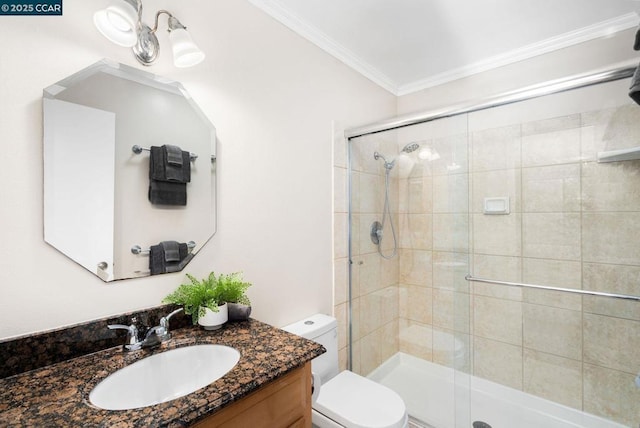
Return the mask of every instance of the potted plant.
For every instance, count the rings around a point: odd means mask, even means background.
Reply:
[[[200,280],[187,273],[190,283],[180,285],[175,291],[164,298],[162,303],[171,303],[183,306],[186,314],[191,316],[194,325],[199,324],[208,330],[214,330],[220,328],[228,319],[228,303],[238,303],[250,307],[250,302],[245,292],[251,284],[243,281],[240,273],[222,274],[217,277],[213,271],[208,277]]]

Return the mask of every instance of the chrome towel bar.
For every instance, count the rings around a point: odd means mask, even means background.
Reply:
[[[134,245],[131,249],[131,253],[137,255],[143,255],[148,254],[150,253],[150,249],[143,249],[138,245]],[[195,248],[196,244],[194,241],[190,241],[186,243],[189,251],[190,254],[194,248]]]
[[[143,152],[141,151],[146,151],[150,152],[150,148],[140,147],[142,146],[137,145],[133,145],[132,148],[132,152],[136,154],[139,154]],[[194,162],[198,157],[198,155],[190,152],[190,154],[189,152],[191,162]]]
[[[605,297],[627,300],[640,301],[640,296],[593,291],[578,289],[567,288],[530,284],[495,280],[482,278],[477,278],[466,274],[465,279],[470,282],[477,282],[502,285],[513,286],[517,287],[547,290],[565,292],[569,293]]]

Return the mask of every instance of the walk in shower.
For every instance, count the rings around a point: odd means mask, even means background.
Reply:
[[[640,180],[640,108],[627,97],[631,68],[621,68],[609,72],[566,79],[487,100],[348,130],[348,156],[349,368],[395,389],[404,399],[416,426],[442,428],[639,427],[640,421],[640,313]]]

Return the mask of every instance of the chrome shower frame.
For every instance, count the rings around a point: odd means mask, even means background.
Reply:
[[[636,65],[626,64],[604,71],[580,74],[553,80],[507,92],[478,101],[473,101],[435,110],[430,110],[402,116],[345,130],[344,135],[347,145],[347,173],[348,223],[347,227],[348,237],[347,247],[348,263],[348,303],[347,307],[348,319],[348,333],[347,366],[350,371],[353,367],[352,338],[352,280],[353,276],[352,231],[352,151],[351,141],[355,138],[433,121],[440,119],[488,109],[554,94],[614,81],[632,77],[636,69]]]

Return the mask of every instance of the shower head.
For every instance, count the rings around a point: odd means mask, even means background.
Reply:
[[[384,167],[388,170],[390,170],[394,167],[395,161],[395,159],[388,161],[386,159],[383,155],[376,151],[375,153],[374,151],[374,158],[375,160],[382,159],[384,163]]]
[[[402,152],[406,153],[410,153],[418,149],[421,146],[417,143],[407,143],[409,144],[405,145],[401,151]]]

